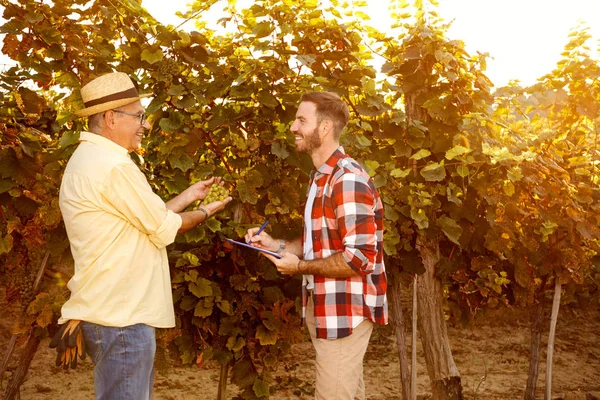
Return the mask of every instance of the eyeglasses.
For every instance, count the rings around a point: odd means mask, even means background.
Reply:
[[[119,110],[111,110],[114,112],[123,114],[140,118],[140,125],[144,125],[145,121],[146,123],[146,118],[145,113],[139,113],[139,114],[127,112]]]

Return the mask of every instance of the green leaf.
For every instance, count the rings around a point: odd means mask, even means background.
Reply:
[[[446,188],[446,192],[447,198],[450,201],[459,205],[463,204],[462,198],[464,197],[464,193],[462,189],[462,188],[451,182],[450,182]]]
[[[265,365],[266,366],[276,366],[278,361],[278,357],[273,354],[269,353],[263,357],[263,362]]]
[[[262,299],[264,304],[273,304],[278,301],[282,301],[286,298],[283,293],[279,287],[275,286],[268,286],[263,288],[262,295]]]
[[[548,240],[548,236],[552,235],[555,231],[555,230],[559,225],[552,221],[545,221],[540,229],[540,231],[542,234],[542,241],[545,242]]]
[[[255,26],[252,32],[256,37],[256,38],[260,38],[265,37],[271,34],[271,33],[274,29],[270,22],[261,22]]]
[[[251,386],[254,382],[257,375],[253,368],[252,364],[246,359],[242,359],[237,362],[234,365],[231,372],[231,381],[236,384],[240,387],[247,387]]]
[[[273,142],[271,146],[271,153],[282,159],[286,159],[289,155],[289,153],[286,149],[284,145],[278,142]]]
[[[146,48],[142,51],[141,58],[141,59],[148,62],[148,63],[153,64],[162,60],[163,59],[164,55],[160,48],[159,48],[154,51],[149,50],[151,49]]]
[[[78,142],[81,133],[73,130],[67,130],[62,136],[60,140],[60,146],[61,148],[65,148]]]
[[[184,233],[184,236],[187,243],[195,243],[199,242],[206,237],[206,233],[205,229],[202,228],[204,227],[197,226],[196,228],[192,229],[191,230]]]
[[[519,166],[514,166],[516,167],[512,167],[507,173],[507,177],[512,181],[515,182],[521,180],[523,177],[521,169]]]
[[[186,95],[188,96],[183,96],[181,99],[177,98],[173,101],[173,105],[178,108],[183,109],[189,109],[193,107],[196,103],[196,98],[190,95]]]
[[[421,209],[412,208],[410,212],[411,217],[415,222],[417,225],[419,229],[425,229],[429,227],[429,221],[427,216],[425,212]]]
[[[258,200],[259,196],[257,190],[257,188],[263,185],[263,178],[261,174],[255,170],[251,170],[248,174],[245,179],[238,182],[237,187],[239,198],[242,202],[252,204],[256,204]]]
[[[191,266],[198,266],[199,264],[199,258],[194,254],[190,252],[185,252],[183,255],[183,259],[187,260]],[[197,275],[197,271],[194,271],[192,272],[196,272],[196,276]]]
[[[159,125],[163,131],[167,133],[174,132],[178,130],[183,126],[184,120],[184,115],[178,112],[171,112],[169,118],[163,118],[159,120]]]
[[[386,255],[393,256],[398,254],[398,251],[396,247],[400,241],[400,235],[395,231],[386,231],[386,235],[384,237],[384,250]],[[386,214],[388,209],[386,208]]]
[[[54,44],[60,44],[62,41],[62,35],[60,31],[53,27],[45,26],[36,30],[37,32],[47,44],[51,45]]]
[[[459,240],[462,233],[462,226],[458,225],[456,221],[444,215],[436,221],[437,226],[439,226],[447,237],[456,244],[460,244]]]
[[[71,72],[59,72],[61,73],[57,73],[56,79],[56,83],[63,87],[70,88],[76,88],[80,86],[80,84],[79,80],[75,74]]]
[[[211,315],[213,311],[213,305],[212,298],[209,297],[202,300],[198,301],[194,310],[194,316],[198,317],[205,318]]]
[[[253,390],[255,394],[258,398],[265,398],[269,396],[270,388],[268,383],[263,380],[259,379],[258,379],[254,382],[253,386]]]
[[[279,106],[279,103],[276,97],[268,90],[261,90],[258,94],[257,98],[260,103],[265,106],[271,109],[274,109]]]
[[[262,321],[265,327],[270,330],[276,332],[281,330],[282,326],[282,321],[278,320],[274,313],[270,311],[266,311],[261,314]]]
[[[404,178],[408,176],[410,174],[411,170],[412,169],[405,169],[395,168],[395,169],[391,171],[390,175],[395,178]]]
[[[24,131],[20,133],[21,143],[21,147],[25,153],[29,156],[33,158],[36,154],[42,151],[42,145],[40,142],[40,138],[33,134],[28,131]]]
[[[172,96],[179,96],[187,93],[187,90],[185,86],[181,85],[171,85],[167,93]]]
[[[398,212],[392,207],[385,207],[384,209],[385,219],[395,222],[398,221],[398,220],[400,216]]]
[[[512,196],[515,192],[515,187],[512,182],[509,181],[504,184],[503,189],[504,193],[508,196]]]
[[[236,352],[240,350],[244,347],[246,343],[244,339],[242,337],[230,336],[227,341],[226,347],[230,350]]]
[[[0,255],[3,254],[8,254],[11,250],[13,246],[13,237],[11,234],[7,234],[5,237],[0,239]]]
[[[233,358],[232,352],[219,349],[218,349],[214,351],[214,354],[212,358],[217,361],[221,365],[225,365],[229,363]]]
[[[146,108],[146,114],[148,115],[152,114],[162,108],[168,96],[166,93],[163,92],[158,95],[155,96],[150,103]]]
[[[366,160],[364,163],[367,170],[367,171],[372,178],[376,173],[377,168],[380,166],[379,162],[378,162],[374,160]]]
[[[169,192],[169,193],[173,193],[178,194],[186,189],[189,185],[188,181],[181,173],[169,179],[166,179],[163,183],[165,187]]]
[[[434,163],[426,166],[420,171],[420,175],[424,177],[426,181],[440,181],[444,179],[446,175],[445,168],[443,164],[438,163]]]
[[[230,302],[226,300],[222,300],[217,302],[217,306],[220,310],[229,315],[233,315],[234,313]]]
[[[417,149],[423,146],[425,139],[425,133],[420,129],[416,127],[412,126],[408,128],[407,134],[406,141],[412,149]]]
[[[578,156],[576,157],[572,157],[568,159],[568,160],[571,165],[571,166],[575,166],[586,165],[588,162],[588,157],[584,156]]]
[[[205,223],[205,224],[213,233],[221,231],[221,223],[218,219],[214,218],[209,218]]]
[[[419,160],[429,156],[432,153],[428,150],[426,149],[422,149],[417,152],[410,157],[412,159]]]
[[[194,161],[187,154],[183,153],[181,154],[171,154],[168,159],[170,164],[174,168],[180,169],[182,172],[186,172],[194,166]]]
[[[197,303],[197,300],[192,296],[186,295],[188,296],[184,296],[179,305],[179,308],[183,310],[184,311],[188,311],[194,308],[194,307]]]
[[[388,181],[387,177],[379,174],[376,174],[373,179],[373,183],[375,184],[376,188],[380,188],[386,186]]]
[[[365,136],[363,135],[356,135],[355,137],[359,146],[365,148],[367,148],[371,146],[371,140]]]
[[[35,92],[25,87],[21,87],[16,91],[15,96],[18,100],[17,104],[22,113],[28,116],[28,118],[35,118],[35,120],[39,119],[40,115],[42,111],[46,105],[46,101]],[[34,114],[36,115],[29,115]]]
[[[472,150],[460,145],[456,145],[458,146],[455,146],[451,149],[447,151],[445,155],[446,159],[451,160],[455,158],[468,153],[472,151]]]
[[[468,176],[469,174],[469,168],[465,165],[460,165],[458,166],[457,167],[457,172],[459,175],[459,176],[463,177],[463,178]]]
[[[299,62],[308,67],[310,67],[316,60],[315,56],[314,55],[306,54],[304,55],[299,55],[296,57]]]
[[[272,345],[277,343],[277,332],[269,330],[265,326],[261,325],[256,330],[255,338],[259,340],[260,344],[263,346]]]
[[[56,60],[60,60],[64,57],[64,53],[62,47],[58,44],[55,43],[48,49],[47,54],[48,57]]]
[[[200,278],[194,283],[190,283],[188,287],[191,293],[195,295],[196,297],[201,298],[211,296],[213,295],[213,292],[211,283],[208,279]]]
[[[194,361],[195,357],[195,354],[188,350],[183,352],[180,355],[181,360],[183,364],[190,364]]]
[[[238,338],[235,344],[231,349],[232,351],[237,352],[241,350],[246,345],[246,341],[242,337],[238,337]]]
[[[5,192],[11,189],[14,185],[13,181],[9,180],[0,180],[0,194]]]

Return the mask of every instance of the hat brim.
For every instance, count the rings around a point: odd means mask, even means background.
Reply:
[[[125,105],[130,104],[143,98],[151,96],[153,94],[142,94],[135,97],[128,98],[110,101],[105,103],[100,104],[90,107],[75,111],[75,115],[79,117],[85,117],[89,116],[109,110],[120,107]]]

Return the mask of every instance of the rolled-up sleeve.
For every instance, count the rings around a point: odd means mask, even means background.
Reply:
[[[375,201],[374,191],[364,177],[351,173],[345,173],[333,186],[333,191],[332,195],[336,210],[337,223],[340,230],[344,248],[344,257],[349,266],[358,273],[364,276],[373,272],[377,253],[377,228],[374,209]]]
[[[111,211],[121,216],[142,233],[147,235],[149,240],[158,248],[162,248],[174,242],[176,234],[182,224],[181,217],[167,208],[163,200],[153,192],[144,175],[135,164],[123,163],[114,167],[109,174],[105,183],[106,190],[105,194],[107,202],[115,208]]]

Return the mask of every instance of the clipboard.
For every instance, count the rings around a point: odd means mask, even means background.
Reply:
[[[283,257],[278,253],[252,246],[247,244],[247,243],[236,241],[232,239],[227,239],[228,242],[248,248],[261,252],[271,255],[279,259]]]

